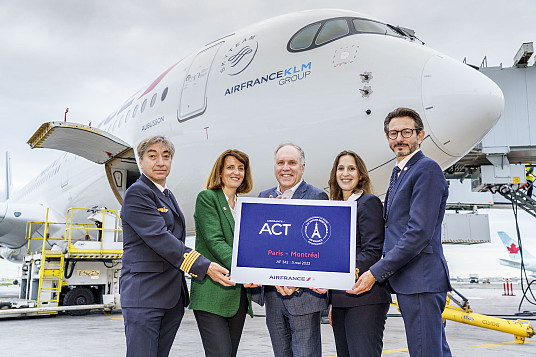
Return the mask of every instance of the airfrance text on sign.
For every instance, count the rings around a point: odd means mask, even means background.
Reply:
[[[289,200],[254,198],[238,198],[231,274],[233,281],[240,283],[254,283],[266,285],[280,285],[337,289],[345,290],[352,288],[355,277],[355,202],[304,200],[295,199]]]

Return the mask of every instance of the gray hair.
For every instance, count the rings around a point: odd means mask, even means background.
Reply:
[[[305,155],[303,149],[299,146],[293,143],[289,142],[287,143],[283,143],[278,146],[274,153],[274,160],[277,154],[280,149],[286,146],[290,146],[293,147],[299,152],[300,156],[301,164],[305,164]]]
[[[143,157],[149,147],[157,143],[161,143],[166,146],[172,158],[174,156],[175,150],[173,143],[166,137],[161,135],[157,135],[146,138],[139,143],[137,147],[137,152],[140,159]]]

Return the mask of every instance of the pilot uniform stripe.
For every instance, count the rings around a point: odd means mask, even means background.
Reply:
[[[189,271],[197,259],[200,255],[201,254],[196,251],[191,251],[187,258],[184,260],[183,264],[185,268],[185,269],[182,270],[188,273],[189,273]]]
[[[186,253],[184,253],[184,260],[180,267],[180,270],[185,271],[183,272],[189,273],[189,271],[197,259],[200,255],[200,253],[194,250],[191,251]]]

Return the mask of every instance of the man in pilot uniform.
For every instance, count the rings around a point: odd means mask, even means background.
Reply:
[[[422,120],[416,111],[406,108],[398,108],[387,115],[384,124],[384,130],[390,147],[395,154],[397,163],[394,167],[384,204],[385,228],[385,238],[383,252],[384,257],[359,277],[351,292],[360,293],[370,290],[375,281],[383,282],[387,280],[389,285],[396,294],[399,307],[404,321],[409,352],[411,357],[452,356],[446,338],[442,317],[446,301],[446,294],[451,288],[448,269],[441,243],[441,226],[445,211],[448,188],[443,172],[437,163],[424,155],[420,150],[420,146],[425,136]]]
[[[120,282],[120,295],[126,335],[127,357],[137,357],[168,356],[189,299],[184,273],[189,273],[193,278],[202,279],[207,275],[224,286],[235,285],[228,277],[228,270],[202,256],[196,251],[185,246],[185,224],[184,217],[173,195],[166,187],[166,179],[170,172],[172,158],[174,153],[174,145],[164,136],[153,136],[142,141],[137,148],[140,168],[143,174],[125,193],[121,214],[123,229],[123,247],[122,270]]]

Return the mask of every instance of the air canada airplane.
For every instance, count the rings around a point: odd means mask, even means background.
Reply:
[[[520,269],[522,265],[521,262],[521,250],[517,243],[506,233],[502,231],[497,231],[499,236],[508,253],[509,259],[499,259],[500,264],[513,268]],[[529,252],[524,248],[522,252],[523,256],[523,264],[526,270],[533,272],[532,276],[536,276],[536,258]]]
[[[48,207],[50,221],[62,222],[69,207],[103,207],[119,210],[125,189],[140,176],[135,149],[142,138],[163,133],[175,143],[176,151],[168,185],[175,194],[187,219],[188,229],[193,229],[193,208],[197,193],[202,189],[215,159],[226,148],[236,148],[250,154],[255,188],[251,195],[276,184],[273,173],[273,152],[279,143],[293,142],[303,147],[306,154],[305,180],[319,187],[326,187],[333,159],[341,150],[350,149],[360,154],[368,166],[376,193],[381,196],[385,193],[394,159],[383,132],[383,121],[387,113],[400,106],[413,108],[421,114],[425,124],[426,137],[422,146],[423,151],[446,169],[476,145],[494,125],[500,116],[504,105],[503,94],[496,84],[473,68],[425,46],[415,37],[413,31],[392,25],[356,12],[341,10],[311,10],[289,14],[263,21],[222,37],[169,67],[152,82],[134,94],[95,127],[66,122],[45,122],[27,142],[33,148],[50,148],[65,152],[19,192],[9,192],[5,201],[0,203],[0,233],[1,257],[19,262],[25,250],[26,221],[43,221]],[[32,225],[37,232],[43,227]]]

